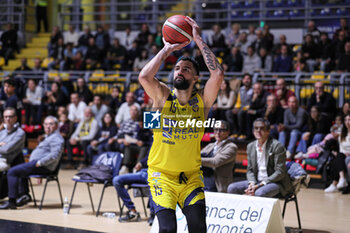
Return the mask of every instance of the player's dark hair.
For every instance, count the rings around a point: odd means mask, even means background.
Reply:
[[[196,74],[199,75],[199,65],[197,61],[192,57],[186,56],[183,56],[179,57],[176,63],[176,64],[181,61],[190,61],[193,65],[196,71]]]

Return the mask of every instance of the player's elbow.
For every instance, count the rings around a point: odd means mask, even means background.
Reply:
[[[219,69],[218,68],[215,72],[215,74],[213,76],[217,82],[218,83],[220,83],[221,84],[224,79],[224,74],[223,70]]]

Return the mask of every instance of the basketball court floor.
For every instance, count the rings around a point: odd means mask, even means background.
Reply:
[[[50,182],[48,186],[44,203],[44,207],[41,211],[34,207],[33,201],[28,205],[15,210],[0,210],[0,233],[13,233],[18,232],[22,233],[61,232],[77,233],[90,232],[140,233],[145,233],[150,231],[150,227],[147,223],[147,219],[144,214],[142,205],[141,198],[132,198],[135,202],[136,208],[140,212],[142,220],[140,222],[122,223],[118,222],[118,217],[112,218],[107,218],[102,216],[96,217],[92,212],[86,185],[84,184],[78,184],[71,210],[69,215],[65,215],[60,205],[58,190],[55,182]],[[332,193],[328,194],[324,193],[322,189],[308,188],[310,189],[302,189],[298,195],[298,200],[300,211],[302,227],[304,233],[343,233],[350,232],[350,195],[343,195],[340,193]],[[112,186],[106,189],[101,209],[102,212],[116,212],[117,217],[119,213],[116,192]],[[61,170],[59,175],[63,196],[70,198],[74,184],[71,179],[76,172],[75,170]],[[286,215],[284,221],[285,227],[297,228],[297,221],[294,203],[290,202],[287,206]],[[102,185],[94,185],[91,189],[95,207],[96,209],[102,189]],[[43,189],[43,184],[34,186],[36,197],[40,199]],[[281,210],[284,203],[280,200]],[[34,179],[33,184],[38,183]],[[296,232],[293,228],[291,232]]]

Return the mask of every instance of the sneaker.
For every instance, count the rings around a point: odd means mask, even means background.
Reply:
[[[294,159],[302,160],[304,157],[303,153],[302,152],[298,152],[294,157]]]
[[[286,159],[291,159],[292,157],[292,156],[291,152],[287,151],[286,152]]]
[[[149,216],[147,223],[148,221],[149,226],[152,226],[154,221],[155,215],[156,214],[151,214],[150,218]]]
[[[348,184],[345,178],[340,178],[338,183],[336,187],[338,188],[336,189],[341,189],[348,186]]]
[[[324,192],[328,193],[337,192],[338,190],[336,186],[337,185],[331,184],[329,187],[324,190]]]
[[[128,211],[126,215],[122,217],[119,218],[119,222],[125,222],[136,221],[140,221],[141,217],[140,219],[140,214],[137,212],[132,211]]]
[[[16,204],[18,207],[23,206],[28,203],[32,201],[32,199],[30,195],[29,194],[25,194],[23,195],[16,200]]]
[[[129,170],[127,166],[123,165],[119,171],[119,175],[128,174],[129,172]]]

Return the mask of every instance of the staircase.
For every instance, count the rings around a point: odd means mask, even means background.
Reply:
[[[47,57],[48,57],[48,52],[47,47],[50,40],[50,33],[39,33],[33,38],[31,42],[26,44],[26,48],[22,49],[19,54],[16,55],[14,60],[9,60],[9,61],[8,65],[3,67],[3,70],[13,71],[14,70],[21,65],[21,59],[24,58],[28,58],[27,63],[29,67],[33,67],[34,65],[34,59],[37,58],[43,59]]]

